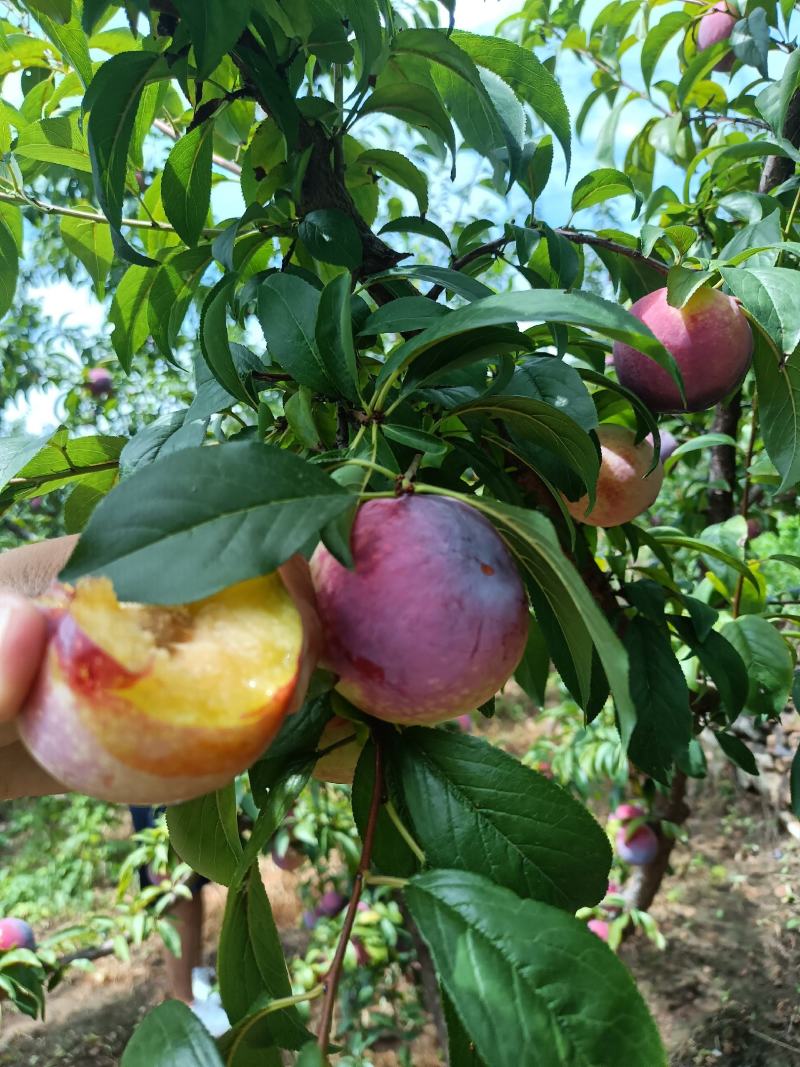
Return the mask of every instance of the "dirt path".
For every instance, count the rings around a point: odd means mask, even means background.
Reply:
[[[779,830],[775,817],[760,798],[736,791],[725,777],[704,787],[694,802],[691,844],[675,850],[675,869],[653,911],[669,944],[663,953],[641,938],[623,947],[623,958],[634,973],[656,1017],[669,1050],[671,1067],[800,1067],[800,843]],[[35,1023],[15,1015],[6,1015],[0,1040],[0,1067],[87,1067],[115,1067],[132,1030],[146,1010],[165,996],[164,968],[155,947],[138,952],[130,964],[104,959],[89,974],[76,973],[49,997],[47,1023]],[[293,877],[265,863],[264,874],[280,928],[289,930],[300,918]],[[210,961],[221,917],[224,891],[215,886],[210,895],[206,937]],[[434,1067],[441,1062],[428,1034],[413,1049],[414,1067]],[[383,1053],[374,1061],[382,1067],[393,1067],[399,1062],[393,1053]]]

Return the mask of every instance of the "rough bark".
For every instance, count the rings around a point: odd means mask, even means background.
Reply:
[[[761,177],[759,185],[759,192],[767,193],[790,178],[795,173],[795,164],[793,160],[783,157],[773,156],[767,158]],[[783,129],[783,136],[796,147],[800,144],[800,90],[796,90],[789,103]]]
[[[724,522],[732,516],[735,510],[734,497],[737,480],[736,451],[731,445],[717,445],[712,448],[709,473],[708,509],[707,514],[709,524]],[[710,432],[726,434],[736,440],[742,408],[742,392],[738,390],[729,403],[717,405]]]

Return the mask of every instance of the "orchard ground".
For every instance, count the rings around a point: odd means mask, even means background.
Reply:
[[[689,841],[673,852],[674,868],[651,911],[668,943],[663,953],[641,936],[624,943],[620,954],[632,971],[660,1027],[674,1067],[795,1067],[800,1061],[800,1003],[797,965],[800,943],[800,842],[781,828],[775,809],[761,796],[741,788],[728,765],[718,765],[707,781],[693,786]],[[29,1063],[35,1067],[115,1066],[136,1022],[166,994],[161,950],[154,941],[134,953],[129,965],[113,959],[100,960],[89,973],[76,972],[48,998],[47,1023],[35,1023],[15,1013],[5,1013],[0,1041],[0,1067]],[[309,935],[302,928],[298,884],[314,874],[308,862],[295,872],[282,871],[266,858],[261,867],[285,947],[295,955],[303,951]],[[439,1067],[443,1062],[430,1024],[402,1060],[400,1042],[389,1039],[378,1045],[370,1059],[351,1063],[373,1063],[377,1067]],[[504,717],[478,723],[476,731],[520,756],[527,750],[540,727],[530,715],[517,722]],[[206,961],[212,964],[224,907],[224,888],[212,885],[207,892]]]

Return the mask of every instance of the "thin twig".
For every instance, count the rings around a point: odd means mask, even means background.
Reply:
[[[325,994],[318,1034],[318,1045],[325,1054],[329,1045],[337,990],[341,975],[346,951],[352,931],[366,875],[369,869],[376,827],[383,791],[383,768],[381,747],[377,738],[373,736],[375,751],[375,762],[374,781],[368,818],[365,830],[360,860],[354,880],[352,892],[339,941],[332,963],[325,980]]]
[[[651,257],[646,256],[638,250],[598,235],[576,231],[568,228],[556,228],[554,232],[573,243],[587,245],[591,247],[602,248],[638,261],[665,275],[668,274],[669,269],[668,265]]]
[[[781,1048],[794,1054],[800,1056],[800,1047],[794,1046],[752,1028],[750,1028],[750,1033],[759,1038],[769,1043]]]
[[[32,197],[16,193],[0,192],[0,202],[32,207],[46,214],[82,219],[91,222],[109,225],[108,220],[104,214],[61,206]],[[175,232],[171,225],[159,221],[155,222],[148,219],[122,218],[121,225],[135,228],[171,232]],[[203,236],[216,236],[223,231],[218,228],[207,228],[202,231]]]
[[[757,394],[753,400],[750,435],[745,465],[745,477],[740,510],[742,517],[747,521],[750,501],[751,485],[750,469],[752,465],[757,434],[758,414]],[[738,617],[740,613],[741,598],[743,593],[744,575],[739,573],[736,586],[732,608],[734,618]],[[744,540],[749,540],[749,530]]]
[[[504,237],[483,244],[469,251],[452,261],[450,266],[452,270],[459,271],[474,261],[486,255],[500,254],[509,242],[510,238]],[[440,296],[446,287],[445,285],[437,284],[426,294],[428,298],[435,300]]]

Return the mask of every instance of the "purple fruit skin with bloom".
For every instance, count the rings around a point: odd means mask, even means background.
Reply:
[[[370,500],[358,510],[350,539],[356,569],[347,570],[321,545],[314,554],[311,567],[325,638],[323,665],[339,675],[338,690],[362,711],[393,723],[430,724],[453,719],[480,706],[502,687],[519,663],[528,637],[528,608],[524,588],[514,560],[494,527],[475,508],[453,499],[418,493],[395,498]]]
[[[630,821],[634,819],[643,817],[645,813],[644,809],[639,806],[625,803],[618,806],[613,813],[613,818],[623,822]]]
[[[329,918],[333,918],[341,912],[347,904],[347,898],[338,892],[330,889],[323,894],[315,910],[317,916],[324,916]]]
[[[652,829],[646,825],[642,825],[630,837],[624,828],[619,831],[616,840],[617,853],[623,861],[634,866],[642,866],[651,862],[655,857],[658,851],[658,838]]]
[[[28,923],[22,920],[13,917],[0,919],[0,951],[7,951],[19,948],[34,950],[36,945],[34,931]]]
[[[110,395],[113,390],[113,379],[111,373],[105,368],[93,368],[88,371],[87,380],[87,387],[92,396],[97,397],[104,397]]]

